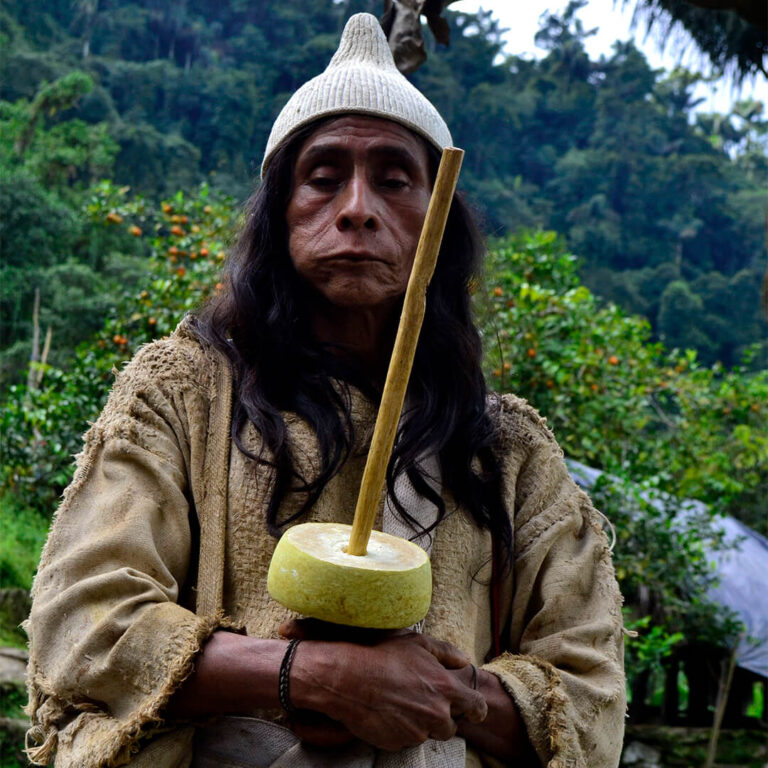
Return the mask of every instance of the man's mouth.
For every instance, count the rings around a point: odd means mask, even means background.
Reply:
[[[374,262],[387,263],[385,259],[378,255],[367,252],[346,251],[344,252],[336,253],[325,257],[325,261],[366,262]]]

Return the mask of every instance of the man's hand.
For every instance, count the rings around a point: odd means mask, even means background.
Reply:
[[[361,631],[302,621],[289,622],[280,629],[283,635],[315,640],[298,647],[291,672],[291,697],[296,707],[321,712],[342,725],[353,735],[379,748],[393,751],[421,744],[428,738],[447,740],[457,733],[455,719],[462,716],[475,723],[482,722],[488,712],[484,697],[449,671],[466,667],[470,660],[451,644],[418,633]],[[294,729],[301,736],[302,726],[298,721]],[[314,742],[313,733],[305,730],[304,735]]]
[[[290,674],[290,695],[294,706],[301,711],[291,726],[301,738],[324,747],[342,743],[353,736],[381,749],[397,750],[423,743],[428,738],[447,740],[456,733],[455,717],[463,722],[481,723],[488,713],[484,695],[472,689],[468,658],[451,644],[412,632],[379,632],[297,621],[284,625],[283,633],[308,640],[297,648]],[[286,649],[285,640],[253,638],[219,630],[210,637],[196,661],[195,671],[170,701],[166,712],[170,717],[193,719],[221,714],[251,715],[255,710],[278,707],[278,671]]]

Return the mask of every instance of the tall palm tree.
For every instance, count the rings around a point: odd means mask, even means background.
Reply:
[[[761,74],[767,77],[766,60],[768,53],[768,3],[763,0],[621,0],[623,5],[634,5],[634,20],[643,24],[649,32],[656,33],[663,45],[680,30],[684,30],[698,47],[709,59],[716,70],[730,74],[738,84],[746,77]]]

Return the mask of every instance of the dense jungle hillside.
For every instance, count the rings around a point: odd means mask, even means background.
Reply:
[[[230,0],[54,0],[44,3],[4,0],[0,6],[0,246],[0,304],[2,373],[6,381],[20,374],[29,358],[35,288],[40,288],[40,327],[53,327],[52,361],[62,362],[77,342],[99,328],[116,293],[135,283],[144,253],[140,244],[95,230],[80,214],[95,184],[105,178],[153,201],[204,181],[242,201],[257,179],[260,156],[272,119],[295,87],[322,69],[331,55],[346,17],[359,10],[381,13],[379,0],[248,2]],[[467,156],[461,184],[482,213],[487,232],[498,236],[524,228],[549,228],[562,234],[579,258],[581,279],[600,296],[650,320],[655,336],[669,348],[693,348],[703,363],[737,364],[752,344],[751,367],[767,366],[766,323],[759,309],[760,282],[764,271],[768,123],[760,103],[741,102],[727,115],[694,114],[692,90],[698,76],[685,71],[655,72],[632,43],[617,43],[611,56],[593,62],[586,53],[576,2],[561,17],[545,16],[536,41],[547,53],[540,61],[502,55],[499,25],[488,15],[449,14],[451,47],[435,44],[428,31],[429,58],[412,79],[442,111]]]

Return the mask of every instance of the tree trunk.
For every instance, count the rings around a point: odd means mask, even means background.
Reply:
[[[40,358],[40,333],[39,320],[40,298],[40,290],[38,286],[35,290],[33,312],[33,329],[32,348],[30,357],[27,381],[27,388],[30,390],[35,388],[36,376],[36,369],[35,364],[39,362]]]

